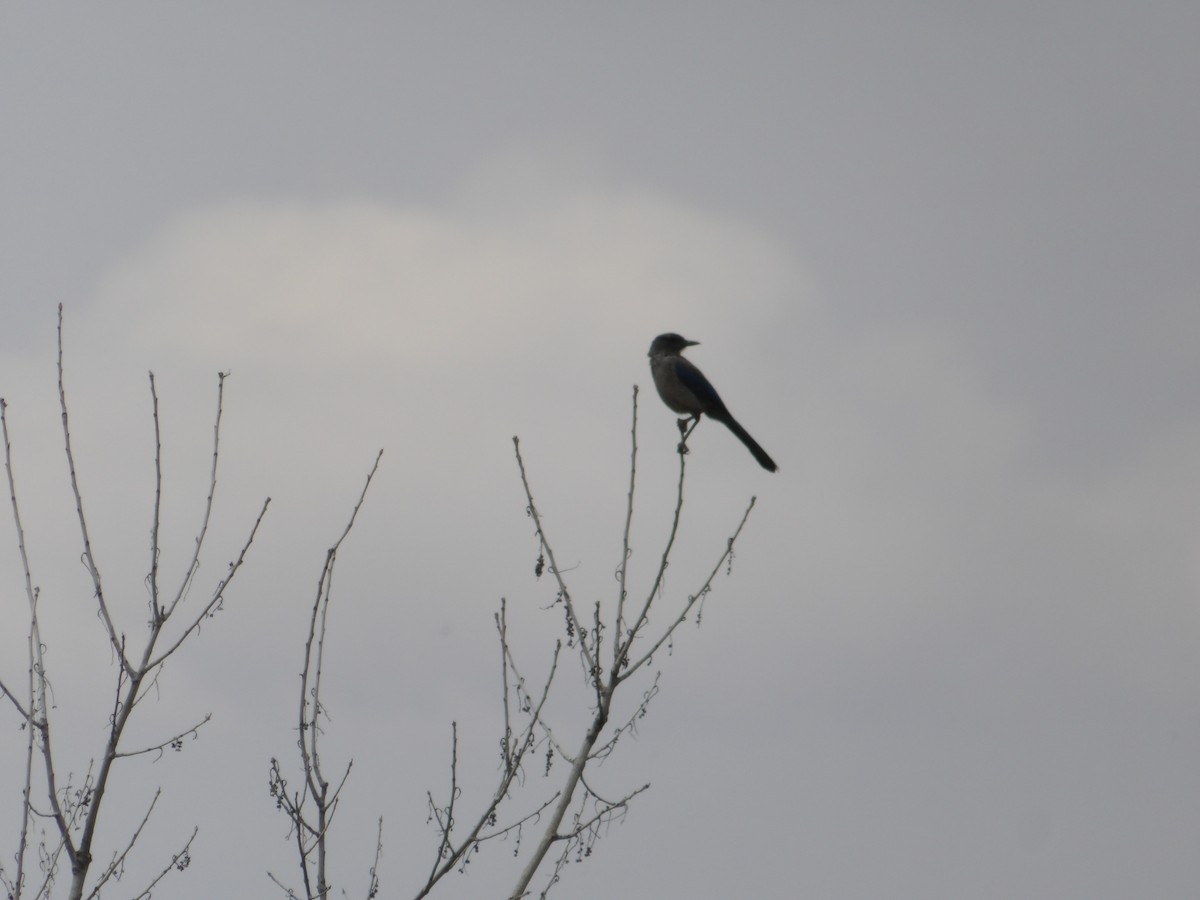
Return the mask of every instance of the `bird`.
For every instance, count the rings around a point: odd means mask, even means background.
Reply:
[[[679,426],[683,439],[679,446],[680,453],[687,453],[686,440],[702,415],[723,423],[743,442],[760,465],[771,473],[778,470],[776,463],[731,415],[715,389],[698,368],[680,354],[688,347],[698,345],[698,341],[688,340],[675,332],[659,334],[653,341],[648,353],[652,375],[659,394],[666,406],[675,412],[687,415],[689,419],[679,419]]]

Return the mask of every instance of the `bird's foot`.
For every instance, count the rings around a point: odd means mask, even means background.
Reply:
[[[690,452],[685,442],[680,442],[677,447],[677,450],[680,455],[685,455]]]
[[[681,434],[686,434],[689,424],[692,420],[689,418],[681,418],[677,420],[677,427]]]

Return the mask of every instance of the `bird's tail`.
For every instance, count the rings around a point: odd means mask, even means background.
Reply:
[[[760,465],[765,469],[772,472],[777,471],[777,465],[766,452],[746,431],[736,420],[730,416],[721,420],[746,446]]]

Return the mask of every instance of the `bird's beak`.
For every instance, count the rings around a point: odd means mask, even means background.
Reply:
[[[685,340],[684,345],[687,346],[693,346],[701,344],[699,341]]]

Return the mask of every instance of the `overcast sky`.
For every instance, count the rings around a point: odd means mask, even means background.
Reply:
[[[82,773],[101,750],[114,670],[80,559],[54,390],[55,308],[62,302],[73,437],[97,554],[121,629],[143,633],[154,452],[146,371],[156,372],[164,429],[167,568],[178,579],[203,508],[218,371],[228,371],[218,504],[193,603],[210,594],[267,495],[273,505],[223,611],[171,665],[136,720],[132,744],[154,743],[211,711],[215,719],[179,754],[122,761],[105,816],[105,859],[162,784],[154,825],[113,896],[133,895],[199,824],[191,868],[163,883],[157,897],[280,897],[265,871],[296,884],[286,823],[266,792],[270,756],[294,768],[297,677],[315,581],[379,447],[382,469],[341,557],[326,654],[327,764],[355,760],[334,836],[334,886],[363,897],[378,816],[384,816],[383,897],[412,897],[434,858],[424,792],[446,790],[451,720],[459,723],[466,809],[478,809],[495,774],[500,682],[492,616],[504,595],[523,666],[535,680],[559,629],[552,584],[532,576],[537,552],[511,448],[517,434],[554,549],[581,601],[613,600],[628,477],[631,388],[641,386],[632,589],[644,595],[668,528],[677,469],[675,420],[654,395],[644,354],[656,333],[674,330],[703,343],[688,352],[782,470],[768,475],[720,424],[703,421],[691,441],[684,519],[658,622],[701,586],[752,495],[758,499],[729,570],[659,660],[661,695],[592,786],[615,795],[652,783],[554,896],[842,898],[1195,898],[1200,885],[1200,13],[1195,3],[329,4],[268,3],[15,5],[0,10],[0,374],[56,702],[61,772]],[[27,608],[11,522],[0,527],[0,679],[22,685]],[[10,706],[0,713],[0,846],[11,869],[24,734]],[[442,889],[446,898],[505,897],[521,861],[496,844]],[[563,670],[563,742],[576,745],[568,699],[580,695],[576,666]],[[524,803],[552,789],[562,767],[531,772]]]

